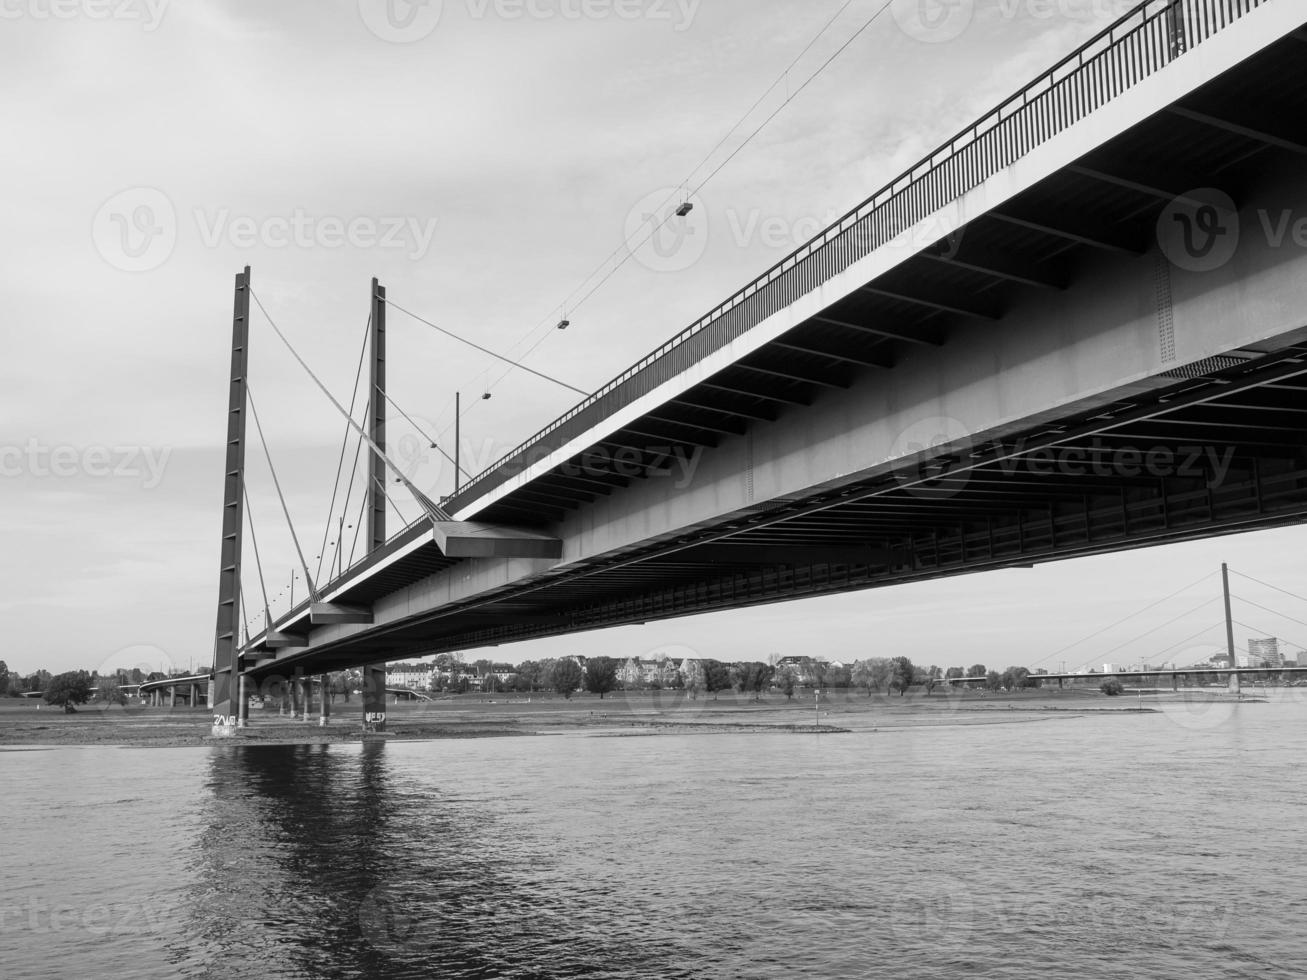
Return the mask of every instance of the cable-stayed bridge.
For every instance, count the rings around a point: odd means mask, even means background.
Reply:
[[[356,425],[370,460],[364,557],[331,576],[261,634],[239,633],[250,319],[260,308],[247,269],[236,281],[222,560],[213,701],[218,726],[236,725],[245,684],[367,666],[366,718],[384,725],[382,661],[1302,522],[1307,513],[1307,75],[1307,10],[1295,0],[1148,0],[668,342],[440,502],[422,499],[423,517],[392,535],[386,525],[385,485],[406,477],[386,454],[385,287],[372,284],[368,417]]]

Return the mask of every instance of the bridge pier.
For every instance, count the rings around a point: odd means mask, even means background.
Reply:
[[[301,720],[305,722],[310,722],[310,718],[312,694],[311,681],[309,678],[301,676],[298,681],[302,708],[302,713]]]
[[[363,732],[383,733],[386,729],[386,709],[385,705],[386,689],[386,673],[385,664],[372,664],[363,668]]]
[[[244,728],[248,726],[249,716],[249,701],[246,676],[242,672],[238,679],[238,707],[237,728]]]
[[[319,726],[323,727],[328,725],[330,720],[330,703],[329,676],[325,674],[320,677],[320,685],[321,704],[319,722]]]

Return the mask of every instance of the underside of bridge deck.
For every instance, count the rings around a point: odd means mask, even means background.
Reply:
[[[917,453],[841,484],[767,501],[579,563],[568,564],[263,663],[254,672],[274,672],[303,661],[325,669],[952,575],[1301,522],[1307,517],[1307,330],[1172,369],[1117,392],[1114,400],[1030,419],[1024,427],[981,436],[933,456]],[[491,524],[553,530],[575,513],[666,470],[671,459],[692,457],[801,413],[865,380],[891,376],[906,357],[997,326],[1033,299],[1072,290],[1086,270],[1106,254],[1153,264],[1163,291],[1170,271],[1156,244],[1159,217],[1172,202],[1198,188],[1216,189],[1240,206],[1269,178],[1307,161],[1307,35],[1300,30],[996,208],[974,219],[774,339],[596,440],[545,472],[504,490],[525,467],[515,459],[445,504]],[[419,524],[346,575],[335,591],[340,602],[367,603],[454,567]]]

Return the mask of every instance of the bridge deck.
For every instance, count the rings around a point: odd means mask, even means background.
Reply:
[[[1156,112],[1113,131],[1087,117],[1181,58],[1195,58],[1223,27],[1263,7],[1290,12],[1289,0],[1184,0],[1188,17],[1177,23],[1171,3],[1149,3],[1090,43],[799,251],[533,438],[446,503],[454,516],[508,525],[554,527],[665,472],[669,457],[737,446],[770,425],[815,411],[847,392],[889,385],[913,360],[981,337],[1081,289],[1110,262],[1149,263],[1156,271],[1157,334],[1166,345],[1171,270],[1156,248],[1158,218],[1177,196],[1215,185],[1239,201],[1255,198],[1269,175],[1300,167],[1307,143],[1307,76],[1298,69],[1307,47],[1301,31],[1286,36]],[[256,668],[272,672],[305,658],[332,667],[899,582],[1298,522],[1307,516],[1303,405],[1307,405],[1307,330],[1175,366],[1018,424],[894,459],[784,499],[763,499],[693,525],[655,530],[637,544],[580,561],[510,573],[477,596],[409,610],[381,628],[345,632]],[[374,601],[452,569],[426,524],[409,528],[330,587],[327,598],[344,603]],[[1084,123],[1096,132],[1075,157],[1006,197],[991,194],[979,208],[970,191]],[[1135,447],[1170,454],[1170,473],[1099,471],[1095,463]],[[1226,470],[1214,485],[1207,463],[1186,474],[1190,450],[1213,453]],[[1038,465],[1051,452],[1076,455],[1079,471]],[[277,627],[290,633],[307,625],[303,607]],[[1059,353],[1057,323],[1048,323],[1048,357]],[[633,462],[635,473],[596,463],[621,457]]]

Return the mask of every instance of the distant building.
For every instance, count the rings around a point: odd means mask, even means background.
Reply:
[[[427,661],[426,663],[411,663],[389,664],[386,671],[386,687],[396,687],[426,691],[430,685],[433,665]]]
[[[1110,663],[1106,663],[1102,665],[1102,674],[1114,674],[1120,669],[1117,665]]]
[[[1260,662],[1254,664],[1250,662],[1249,666],[1263,666],[1275,668],[1285,667],[1285,661],[1277,638],[1266,638],[1264,639],[1250,639],[1248,659],[1251,661],[1255,659]]]

